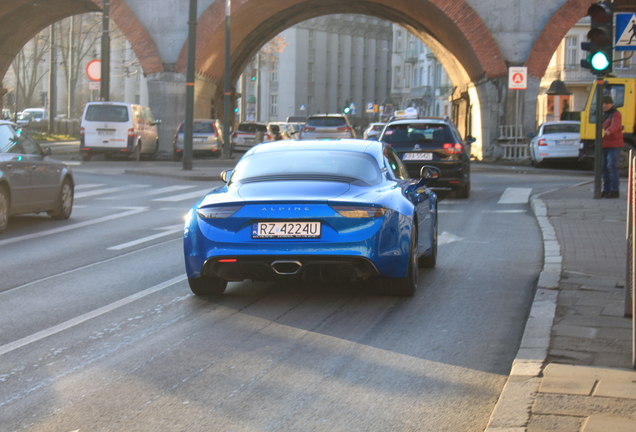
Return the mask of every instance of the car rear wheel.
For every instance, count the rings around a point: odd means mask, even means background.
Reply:
[[[465,199],[469,198],[470,194],[470,186],[471,188],[470,180],[468,180],[468,181],[464,186],[460,186],[456,189],[455,190],[455,194],[456,198],[461,199]]]
[[[210,296],[223,294],[227,286],[227,281],[219,278],[213,277],[202,276],[197,278],[188,278],[188,282],[192,292],[196,295],[201,296]]]
[[[90,161],[92,157],[92,154],[90,153],[84,153],[82,156],[82,160],[85,161]]]
[[[56,203],[55,210],[48,212],[49,216],[50,216],[54,219],[60,220],[64,220],[69,218],[71,214],[73,205],[73,196],[74,198],[73,187],[71,182],[68,178],[63,181],[58,198]]]
[[[0,186],[0,233],[2,233],[6,228],[8,224],[9,214],[9,199],[7,191],[4,187]]]
[[[431,248],[431,254],[423,256],[418,259],[418,263],[419,267],[428,268],[434,268],[436,265],[436,261],[438,245],[438,232],[437,215],[435,215],[435,224],[433,232],[433,236]]]
[[[159,143],[157,140],[156,143],[152,153],[148,156],[151,161],[155,161],[157,159],[159,151]]]
[[[141,143],[137,143],[137,144],[132,154],[131,159],[134,161],[139,162],[141,159]]]
[[[380,291],[383,295],[398,296],[413,296],[416,290],[419,272],[418,268],[417,245],[417,232],[414,225],[413,234],[411,238],[411,243],[408,267],[406,277],[402,278],[383,278],[377,281]]]

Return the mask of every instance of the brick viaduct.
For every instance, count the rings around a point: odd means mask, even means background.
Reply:
[[[283,30],[305,20],[326,14],[351,13],[370,15],[399,24],[415,34],[429,46],[446,68],[456,88],[453,95],[461,128],[470,124],[471,132],[477,139],[477,156],[489,153],[498,134],[498,124],[512,124],[515,92],[508,90],[508,66],[528,66],[528,88],[520,93],[523,108],[522,119],[525,131],[533,131],[539,83],[558,44],[572,26],[585,15],[592,0],[538,0],[516,1],[486,0],[232,0],[231,64],[232,82],[236,80],[249,61],[263,44]],[[150,104],[157,117],[163,118],[161,149],[169,150],[171,137],[185,110],[185,81],[188,9],[189,0],[110,0],[110,16],[130,42],[148,79]],[[0,78],[4,76],[21,47],[38,32],[53,23],[71,15],[102,10],[102,0],[13,0],[0,3]],[[196,54],[195,115],[205,117],[222,112],[225,0],[198,0],[198,15]],[[614,0],[615,11],[636,11],[633,0]]]

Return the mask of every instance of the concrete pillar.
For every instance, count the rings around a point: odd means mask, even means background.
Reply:
[[[148,105],[156,118],[162,120],[158,127],[159,133],[159,148],[161,152],[166,152],[172,155],[172,144],[174,135],[179,124],[184,119],[185,113],[185,75],[180,73],[170,72],[162,72],[147,76],[148,92]]]

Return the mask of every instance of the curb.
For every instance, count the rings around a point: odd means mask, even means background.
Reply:
[[[542,370],[548,354],[552,326],[555,317],[559,282],[562,269],[562,259],[561,252],[554,228],[549,221],[546,205],[539,195],[531,198],[531,207],[541,230],[544,244],[544,265],[537,284],[537,289],[516,357],[513,362],[510,374],[484,432],[525,432],[530,419],[531,411],[540,385]]]

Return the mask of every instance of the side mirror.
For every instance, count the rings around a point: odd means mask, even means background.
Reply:
[[[421,181],[429,182],[437,180],[441,175],[441,171],[439,168],[431,166],[424,165],[421,169],[420,172],[420,177]]]
[[[52,149],[51,147],[46,147],[44,151],[45,156],[51,156],[53,154]]]
[[[221,180],[226,183],[228,182],[233,172],[233,170],[224,170],[220,175]]]

